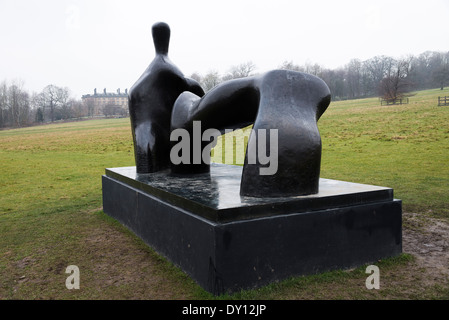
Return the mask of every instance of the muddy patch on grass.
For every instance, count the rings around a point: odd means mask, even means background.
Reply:
[[[36,259],[29,257],[25,257],[17,262],[16,265],[18,269],[23,269],[35,263],[36,261]]]
[[[85,261],[90,274],[84,281],[84,285],[97,292],[100,299],[136,299],[159,300],[188,299],[192,297],[188,286],[184,280],[189,279],[168,262],[159,256],[134,236],[127,235],[124,231],[107,224],[103,224],[101,229],[97,228],[89,231],[83,241],[83,245],[86,256],[90,257],[90,261]]]
[[[423,269],[425,276],[423,279],[425,285],[436,285],[447,284],[449,277],[449,223],[443,220],[432,218],[421,214],[411,213],[403,213],[404,224],[403,229],[403,251],[412,254],[416,259],[417,267]]]

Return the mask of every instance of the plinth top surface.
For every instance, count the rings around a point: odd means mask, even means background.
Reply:
[[[106,176],[120,181],[146,193],[157,197],[164,201],[190,211],[207,219],[217,222],[226,222],[264,216],[294,213],[307,212],[329,208],[342,207],[381,201],[388,201],[393,199],[393,192],[391,188],[320,178],[319,193],[311,195],[291,197],[261,198],[240,196],[240,184],[243,167],[212,163],[210,172],[196,175],[174,176],[168,170],[149,174],[137,174],[135,167],[106,168]]]

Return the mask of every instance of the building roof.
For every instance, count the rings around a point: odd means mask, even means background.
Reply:
[[[111,92],[107,92],[105,87],[102,93],[97,93],[97,91],[98,90],[94,89],[94,94],[87,94],[82,96],[83,100],[85,98],[100,98],[109,97],[113,98],[120,97],[124,98],[128,97],[128,89],[125,89],[125,92],[121,92],[118,88],[116,93]]]

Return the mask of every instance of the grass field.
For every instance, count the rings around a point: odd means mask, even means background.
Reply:
[[[449,169],[449,108],[437,106],[437,95],[449,95],[449,91],[430,90],[421,92],[410,98],[410,104],[398,106],[381,106],[377,99],[367,99],[334,103],[319,123],[323,144],[322,177],[349,180],[364,183],[388,186],[395,189],[395,196],[404,201],[404,209],[409,211],[430,212],[436,216],[449,218]]]
[[[132,138],[129,119],[108,119],[56,124],[0,131],[0,299],[213,299],[177,268],[159,256],[123,227],[102,213],[101,177],[106,167],[134,166]],[[449,89],[420,91],[411,97],[408,105],[382,106],[376,98],[332,103],[319,122],[323,144],[321,177],[390,187],[394,189],[395,197],[403,200],[404,211],[417,213],[422,216],[449,220],[449,124],[449,107],[437,107],[437,96],[449,95]],[[449,295],[448,281],[438,285],[423,285],[427,274],[422,270],[410,275],[402,270],[412,270],[416,266],[414,256],[406,253],[400,257],[379,262],[384,285],[381,290],[372,291],[365,288],[366,275],[363,268],[347,271],[338,271],[312,276],[295,278],[259,289],[246,291],[222,298],[239,299],[447,299]],[[81,275],[81,290],[69,290],[65,288],[66,268],[70,265],[78,265]],[[219,163],[223,158],[219,152],[215,152],[213,159]]]

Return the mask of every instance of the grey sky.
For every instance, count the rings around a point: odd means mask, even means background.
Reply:
[[[70,87],[75,97],[105,88],[112,92],[119,88],[130,88],[154,57],[154,51],[151,35],[151,27],[155,22],[164,21],[170,25],[172,33],[169,55],[172,61],[188,76],[194,72],[204,74],[212,70],[224,73],[232,66],[251,60],[257,67],[257,73],[277,68],[283,61],[291,61],[297,64],[316,63],[331,68],[342,66],[352,58],[367,59],[380,54],[398,57],[409,54],[416,55],[428,50],[449,51],[449,29],[446,18],[449,13],[449,0],[378,0],[372,1],[350,0],[316,0],[312,1],[284,0],[230,0],[224,1],[186,0],[125,0],[0,0],[0,80],[23,79],[25,88],[39,93],[47,84]]]

